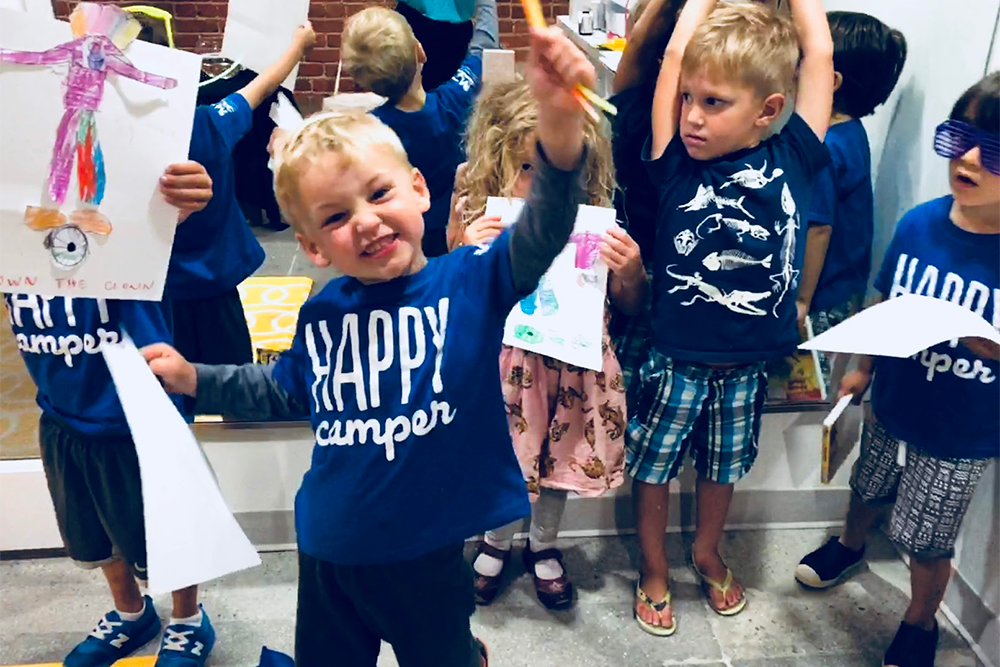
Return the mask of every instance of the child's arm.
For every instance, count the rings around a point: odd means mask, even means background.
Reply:
[[[662,52],[658,51],[657,47],[663,37],[672,30],[676,21],[677,10],[682,0],[651,0],[640,18],[636,23],[628,40],[613,81],[612,90],[617,93],[640,84],[652,74],[652,70]]]
[[[822,270],[832,234],[832,225],[810,225],[808,229],[806,247],[797,300],[799,327],[803,326],[805,318],[809,311],[814,293]]]
[[[832,110],[834,79],[833,56],[833,44],[827,19],[821,0],[789,0],[793,19],[798,34],[802,56],[800,64],[798,89],[795,102],[796,113],[811,127],[821,141],[824,137],[829,125]]]
[[[468,54],[481,56],[484,49],[500,49],[498,14],[495,0],[477,0],[475,7],[473,19],[474,23],[474,31],[468,47]]]
[[[661,156],[677,132],[680,112],[680,83],[681,65],[686,47],[697,28],[705,19],[716,4],[716,0],[688,0],[679,16],[664,54],[663,60],[657,80],[652,111],[652,138],[651,159],[656,160]]]
[[[858,355],[856,369],[844,375],[841,381],[837,400],[850,393],[854,396],[852,403],[861,404],[862,400],[871,383],[874,371],[875,357],[864,355]],[[870,303],[868,307],[874,306],[884,300],[884,296],[880,295]]]
[[[601,253],[611,272],[609,283],[609,292],[611,301],[624,315],[633,316],[639,313],[645,299],[648,281],[638,245],[627,232],[620,228],[614,227],[605,235]]]
[[[584,195],[581,179],[584,111],[574,94],[575,86],[581,84],[593,88],[596,84],[596,73],[592,64],[556,27],[531,30],[531,48],[527,73],[532,93],[538,108],[537,136],[539,147],[537,170],[527,199],[512,233],[510,242],[511,266],[514,284],[519,291],[530,292],[568,241],[577,212]]]
[[[251,109],[255,109],[277,89],[315,41],[316,36],[309,21],[295,30],[291,44],[285,52],[271,65],[264,72],[260,73],[248,84],[237,92],[250,104]]]
[[[254,364],[234,365],[211,365],[191,364],[172,347],[163,343],[146,346],[141,351],[151,370],[162,381],[166,392],[196,397],[196,412],[222,415],[238,419],[285,418],[298,418],[309,415],[309,408],[287,392],[272,376],[273,367]]]

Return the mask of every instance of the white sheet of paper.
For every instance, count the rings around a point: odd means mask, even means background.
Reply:
[[[863,311],[800,346],[801,349],[902,358],[906,358],[940,343],[966,337],[981,337],[1000,344],[1000,333],[982,317],[963,307],[946,300],[910,294],[887,300]]]
[[[269,115],[271,119],[279,129],[289,132],[296,130],[305,121],[299,112],[283,93],[277,94],[277,101],[273,103]]]
[[[258,73],[262,72],[275,62],[291,44],[295,29],[308,19],[309,0],[229,0],[227,20],[224,33],[222,55]],[[287,90],[294,90],[298,69],[298,64],[282,84]]]
[[[159,180],[168,164],[187,161],[200,69],[199,56],[136,40],[123,53],[139,69],[178,80],[176,88],[165,90],[109,72],[103,87],[103,98],[94,116],[106,172],[106,191],[98,209],[112,224],[111,234],[77,233],[65,227],[49,232],[30,229],[24,222],[26,206],[50,206],[47,183],[58,128],[63,117],[67,65],[41,66],[0,63],[0,208],[0,290],[47,295],[144,300],[161,300],[178,214],[177,209],[167,204],[159,191]],[[0,47],[13,50],[43,51],[74,40],[69,24],[28,13],[0,11]],[[44,243],[53,231],[56,239],[85,237],[87,251],[82,261],[71,269],[58,268]],[[76,162],[61,212],[69,217],[79,206]]]
[[[512,309],[506,320],[503,344],[534,352],[577,366],[597,371],[603,368],[602,342],[608,267],[600,257],[588,268],[577,268],[577,244],[572,237],[587,234],[602,235],[615,225],[615,209],[582,205],[579,209],[570,241],[540,281],[539,288]],[[486,215],[498,215],[505,224],[514,223],[523,205],[523,200],[490,197],[487,201]]]
[[[485,86],[509,82],[516,80],[516,62],[514,50],[496,49],[485,49],[482,53],[482,81]]]
[[[198,584],[260,564],[260,557],[228,508],[206,459],[191,431],[130,339],[126,337],[120,345],[102,345],[102,350],[123,407],[138,455],[143,496],[149,585],[150,592],[156,595]]]
[[[54,13],[51,0],[0,0],[0,9],[30,13],[41,17],[54,18]]]

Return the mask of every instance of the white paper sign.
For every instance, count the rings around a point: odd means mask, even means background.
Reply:
[[[47,18],[54,18],[54,12],[51,0],[0,0],[0,10],[7,10],[24,12]]]
[[[1000,344],[1000,333],[982,317],[963,307],[947,301],[931,297],[909,294],[882,302],[861,312],[800,346],[801,349],[902,358],[906,358],[940,343],[966,337],[981,337]]]
[[[0,288],[4,291],[76,297],[160,300],[179,212],[159,193],[159,179],[169,164],[187,160],[200,68],[199,56],[138,41],[124,48],[124,61],[93,39],[77,43],[68,23],[20,12],[0,11],[0,48],[4,49],[0,70],[0,231]],[[11,58],[29,58],[9,51],[43,53],[38,61],[59,60],[57,64],[16,64]],[[128,61],[139,71],[176,81],[174,88],[164,89],[128,68]],[[52,173],[62,174],[62,186],[53,186]],[[86,110],[97,99],[97,111]]]
[[[517,77],[516,69],[515,54],[514,50],[494,49],[484,49],[482,53],[482,81],[485,86],[506,83],[515,81]]]
[[[506,320],[503,343],[599,372],[603,366],[602,346],[608,267],[599,256],[600,238],[615,224],[615,209],[582,205],[579,209],[569,243],[555,260],[541,280],[537,289],[512,309]],[[488,198],[486,216],[498,215],[504,223],[513,224],[524,202],[516,199]]]
[[[277,60],[291,45],[295,29],[307,21],[309,10],[309,0],[229,0],[227,21],[223,40],[222,55],[258,73],[262,72]],[[298,64],[282,84],[287,89],[294,90],[298,69]]]
[[[261,564],[260,557],[228,508],[206,459],[191,431],[128,336],[120,345],[102,345],[102,351],[118,393],[137,451],[143,495],[149,589],[155,595],[185,588]]]

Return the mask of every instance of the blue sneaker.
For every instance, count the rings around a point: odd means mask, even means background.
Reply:
[[[161,623],[149,596],[144,596],[145,608],[140,620],[132,621],[123,621],[116,610],[110,611],[100,620],[87,638],[73,649],[63,662],[64,667],[109,667],[116,661],[134,653],[154,639],[160,633]]]
[[[155,667],[203,667],[215,644],[215,632],[207,614],[199,604],[202,614],[202,625],[196,626],[177,624],[168,625],[165,630]]]

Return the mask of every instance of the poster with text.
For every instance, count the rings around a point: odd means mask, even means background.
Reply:
[[[29,13],[0,11],[0,165],[0,290],[11,292],[80,297],[150,300],[161,299],[179,210],[167,204],[159,190],[159,180],[168,164],[187,161],[201,60],[195,55],[134,40],[139,26],[127,13],[111,5],[80,3],[68,23]]]
[[[262,72],[277,60],[291,44],[295,29],[308,20],[309,0],[229,0],[227,20],[224,33],[222,55],[258,73]],[[282,85],[289,90],[294,90],[298,69],[297,64]]]
[[[540,281],[536,290],[519,302],[511,311],[506,321],[503,344],[544,355],[577,366],[597,371],[602,369],[603,356],[602,345],[608,267],[600,256],[601,237],[615,224],[615,209],[583,205],[579,210],[569,242]],[[522,201],[489,198],[485,215],[499,215],[503,221],[512,223],[521,209]]]

